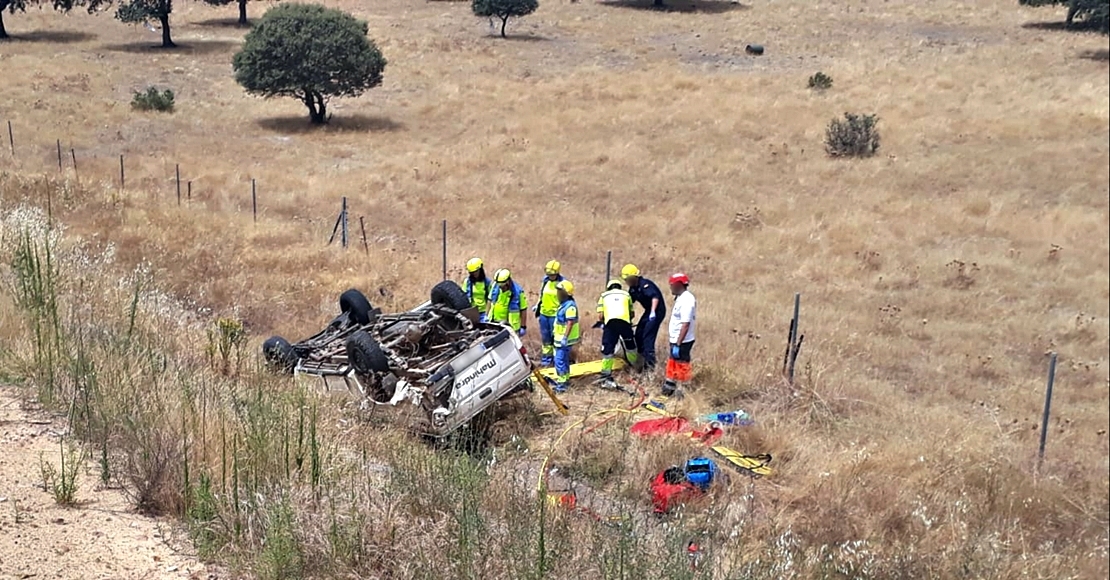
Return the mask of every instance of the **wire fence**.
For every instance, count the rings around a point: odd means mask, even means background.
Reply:
[[[799,328],[800,306],[800,293],[795,293],[781,373],[784,380],[789,384],[794,385],[796,363],[804,337]],[[1052,352],[1048,375],[1038,449],[1038,469],[1043,461],[1056,373],[1057,352]],[[343,196],[340,202],[340,208],[326,245],[331,245],[337,241],[342,248],[348,249],[352,242],[350,232],[351,219],[348,198]],[[64,148],[60,139],[56,139],[54,146],[58,173],[65,173],[67,162],[79,184],[83,176],[79,170],[79,159],[76,147]],[[179,206],[193,199],[193,181],[188,179],[182,180],[181,165],[175,162],[173,177],[176,202]],[[127,156],[120,152],[118,159],[118,174],[108,177],[101,175],[101,179],[114,182],[121,191],[127,187]],[[441,224],[441,240],[442,280],[448,279],[448,220],[442,219]],[[258,180],[252,177],[250,181],[250,196],[252,221],[257,223],[259,211]],[[9,119],[6,123],[10,157],[14,163],[17,158],[17,147],[12,123]],[[358,215],[358,223],[361,248],[368,254],[370,249],[365,226],[365,216]],[[604,281],[610,280],[612,275],[612,251],[606,251]],[[85,174],[86,179],[93,177]]]

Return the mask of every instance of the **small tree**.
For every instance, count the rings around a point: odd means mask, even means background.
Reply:
[[[238,19],[237,24],[241,26],[245,26],[249,24],[247,16],[247,4],[248,0],[204,0],[205,3],[215,6],[226,6],[233,3],[237,3],[238,7]]]
[[[126,0],[117,8],[116,17],[123,23],[147,23],[151,20],[157,20],[161,26],[163,48],[173,48],[177,46],[171,39],[169,17],[173,9],[172,0]]]
[[[267,98],[276,96],[295,97],[308,107],[312,124],[325,124],[328,120],[326,106],[331,97],[354,97],[381,84],[383,71],[387,62],[372,40],[367,37],[368,24],[345,13],[318,5],[292,3],[279,5],[267,11],[258,23],[245,37],[242,50],[232,58],[236,81],[250,93]]]
[[[472,9],[475,15],[482,17],[498,17],[501,21],[500,37],[506,37],[506,27],[509,17],[521,17],[533,13],[538,7],[538,0],[472,0]]]
[[[845,112],[843,120],[834,118],[829,123],[826,130],[825,146],[827,154],[833,157],[872,157],[880,146],[880,139],[877,127],[878,117],[874,115],[859,115]]]
[[[3,23],[3,14],[5,10],[14,15],[17,11],[24,12],[29,5],[41,8],[45,5],[50,5],[56,10],[62,12],[68,12],[76,6],[86,7],[90,14],[109,4],[110,0],[0,0],[0,40],[10,38]]]
[[[822,91],[832,87],[833,81],[831,77],[821,72],[817,72],[808,79],[808,88]]]
[[[147,111],[153,110],[164,112],[173,112],[174,109],[175,99],[173,91],[169,89],[159,92],[155,87],[151,86],[145,91],[136,91],[131,102],[131,107],[136,110]]]

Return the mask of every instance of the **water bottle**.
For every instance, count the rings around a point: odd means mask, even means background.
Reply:
[[[755,422],[748,413],[742,410],[730,412],[714,413],[702,417],[702,421],[707,422],[716,422],[722,425],[730,426],[734,425],[745,426],[750,425]]]

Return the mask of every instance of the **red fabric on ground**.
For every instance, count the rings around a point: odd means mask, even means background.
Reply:
[[[689,424],[687,420],[681,417],[665,417],[640,421],[632,425],[631,430],[632,433],[642,436],[670,434],[675,434],[685,432],[689,430]]]
[[[691,437],[706,445],[712,445],[720,439],[723,435],[723,430],[718,427],[708,427],[703,430],[695,430],[690,433]]]
[[[651,484],[652,500],[655,513],[665,513],[676,503],[680,503],[687,498],[700,494],[700,490],[692,484],[685,481],[679,484],[670,484],[665,481],[664,476],[664,472],[660,472],[653,480]]]

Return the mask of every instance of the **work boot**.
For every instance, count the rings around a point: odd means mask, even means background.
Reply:
[[[566,393],[567,389],[567,383],[560,383],[562,384],[557,384],[553,387],[553,391],[558,394],[562,394]]]

